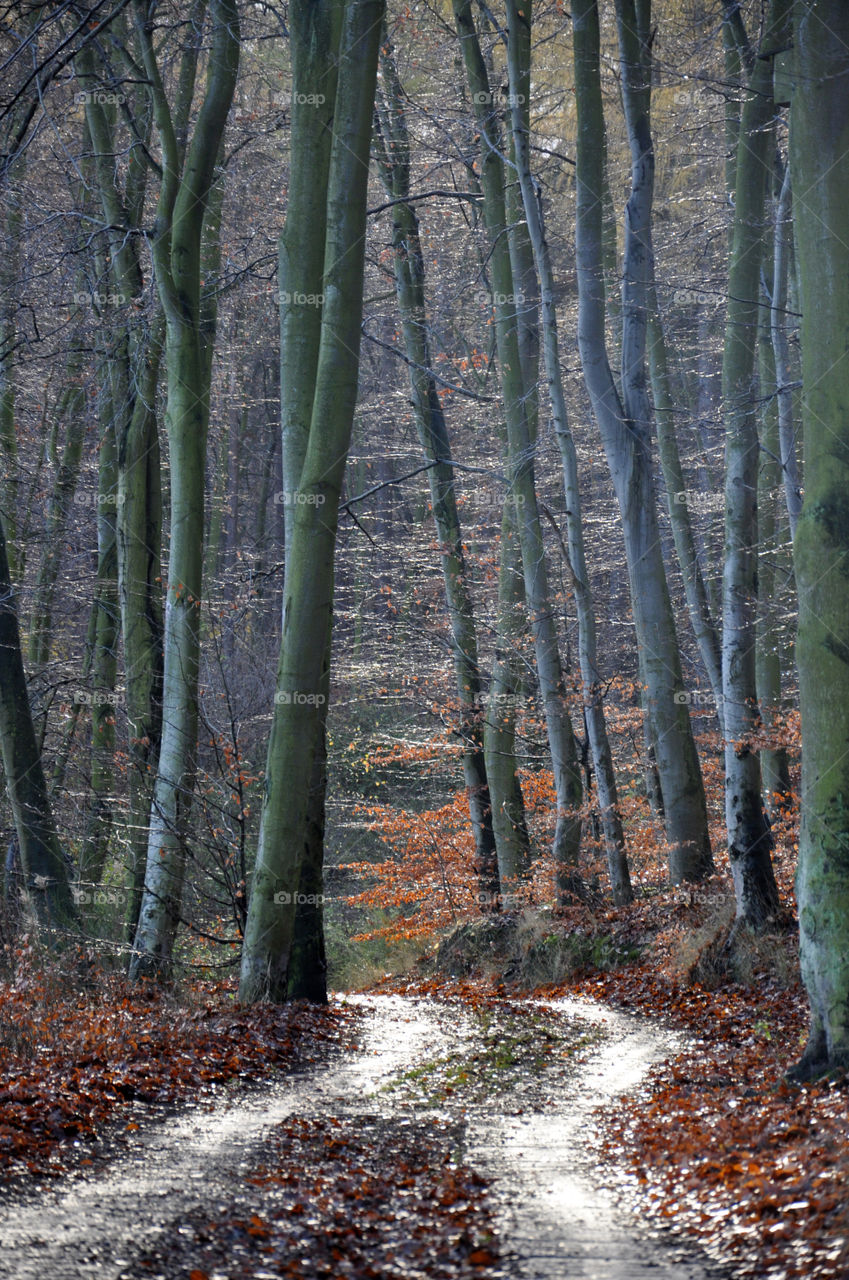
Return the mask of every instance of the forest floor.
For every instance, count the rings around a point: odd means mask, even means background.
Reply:
[[[474,999],[445,992],[439,996],[381,994],[358,997],[313,1018],[322,1043],[318,1059],[216,1103],[177,1110],[154,1124],[132,1120],[119,1143],[113,1127],[97,1165],[85,1165],[46,1186],[18,1187],[0,1210],[0,1276],[19,1280],[164,1277],[168,1280],[233,1280],[244,1277],[369,1277],[437,1280],[586,1277],[614,1280],[706,1280],[719,1275],[697,1247],[684,1248],[642,1224],[618,1194],[597,1185],[596,1164],[600,1148],[594,1108],[639,1082],[651,1064],[678,1047],[677,1038],[658,1026],[580,1000],[512,1001],[477,991]]]
[[[0,985],[0,1177],[5,1185],[0,1217],[0,1277],[228,1280],[244,1277],[460,1278],[555,1277],[702,1280],[717,1276],[838,1277],[849,1275],[849,1213],[845,1196],[849,1123],[845,1081],[789,1088],[782,1074],[799,1053],[806,1006],[798,986],[761,973],[749,985],[684,983],[624,946],[619,964],[529,992],[504,982],[503,973],[389,979],[368,995],[334,1000],[328,1008],[237,1009],[229,984],[198,986],[176,998],[112,978],[20,964],[15,984]]]

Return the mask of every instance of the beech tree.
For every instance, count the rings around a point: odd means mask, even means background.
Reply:
[[[772,58],[789,36],[790,0],[773,0],[757,57],[741,35],[740,59],[748,69],[735,164],[735,196],[722,383],[723,414],[726,440],[725,535],[722,648],[725,751],[725,799],[727,840],[739,919],[760,929],[778,907],[778,893],[771,861],[772,837],[763,802],[760,756],[751,742],[759,719],[756,683],[756,655],[758,534],[757,509],[759,449],[756,403],[756,359],[759,323],[760,283],[768,185],[773,171],[773,131]]]
[[[149,15],[143,3],[136,10],[136,29],[153,100],[153,113],[162,151],[162,178],[151,247],[156,281],[166,321],[165,360],[167,387],[166,419],[171,461],[171,530],[164,634],[163,729],[150,821],[145,885],[130,968],[131,977],[169,976],[173,945],[180,917],[196,753],[200,609],[202,594],[206,441],[209,411],[209,375],[214,326],[203,313],[201,289],[202,245],[206,209],[235,84],[239,53],[238,7],[235,0],[211,0],[212,38],[204,97],[185,157],[181,157],[172,111],[161,79]]]
[[[301,465],[286,556],[282,637],[274,712],[268,750],[260,833],[242,954],[240,1000],[286,1000],[306,837],[310,790],[325,713],[334,577],[334,557],[341,487],[351,436],[358,381],[368,172],[378,53],[384,10],[382,0],[346,0],[342,15],[331,147],[326,177],[318,171],[315,198],[326,201],[325,226],[320,318],[292,315],[296,333],[300,322],[305,368],[315,370],[309,426],[301,420]],[[301,101],[321,94],[320,80],[334,54],[334,38],[327,26],[339,12],[336,1],[326,9],[306,7],[297,19],[301,36],[293,45],[293,59],[316,57],[296,72],[295,85],[303,85],[302,72],[318,72],[317,88],[296,91],[293,110],[314,110],[313,101]],[[313,301],[292,301],[300,313],[316,307]],[[307,199],[303,187],[289,198]],[[295,204],[296,218],[305,212]]]
[[[545,712],[546,726],[555,784],[557,809],[553,853],[560,897],[583,892],[579,863],[582,787],[549,589],[548,574],[534,475],[535,441],[529,423],[527,401],[530,388],[526,387],[517,318],[524,301],[511,262],[505,194],[505,165],[498,103],[481,50],[473,13],[468,0],[454,0],[454,14],[480,138],[481,154],[481,183],[484,199],[484,219],[490,247],[490,262],[495,299],[495,330],[506,425],[509,486],[514,500],[527,606],[534,643],[536,672]]]
[[[623,529],[642,681],[646,688],[648,716],[663,800],[672,882],[701,879],[713,869],[702,775],[683,690],[680,656],[662,554],[651,461],[650,418],[645,365],[651,262],[650,228],[654,165],[649,119],[650,78],[647,60],[650,28],[648,3],[618,5],[625,107],[632,161],[632,187],[626,217],[623,312],[622,398],[613,379],[606,347],[603,241],[604,177],[604,119],[599,73],[599,20],[596,0],[579,0],[573,7],[576,100],[578,115],[576,243],[579,299],[578,339],[584,376],[616,491]]]
[[[568,552],[578,620],[579,649],[585,721],[592,754],[613,899],[619,905],[633,899],[618,802],[615,773],[605,722],[597,648],[596,618],[585,554],[577,455],[569,423],[560,365],[560,357],[554,294],[554,279],[543,221],[541,192],[535,189],[530,165],[529,134],[525,106],[530,84],[531,13],[527,2],[520,12],[515,0],[507,0],[510,106],[514,152],[525,217],[541,289],[544,361],[551,415],[561,455],[565,488]]]
[[[472,602],[457,506],[454,467],[446,418],[433,375],[429,372],[433,364],[426,312],[424,260],[414,205],[410,203],[410,147],[401,86],[387,37],[381,47],[381,91],[379,92],[376,131],[378,166],[391,206],[396,289],[406,349],[416,430],[427,465],[431,505],[439,539],[443,578],[452,634],[455,677],[460,705],[460,731],[464,745],[463,767],[474,837],[482,903],[498,904],[499,865],[508,880],[520,875],[521,862],[514,864],[504,853],[504,844],[512,841],[512,823],[508,841],[502,841],[502,855],[497,859],[493,810],[482,739],[482,683]]]
[[[794,12],[796,83],[791,110],[791,160],[801,282],[805,494],[795,541],[795,564],[799,598],[798,658],[803,742],[800,852],[797,879],[802,973],[811,1005],[810,1031],[805,1051],[793,1074],[802,1080],[827,1071],[849,1067],[849,809],[849,653],[846,636],[849,596],[846,568],[849,555],[849,355],[845,344],[849,325],[849,201],[849,9],[839,0],[797,0]]]

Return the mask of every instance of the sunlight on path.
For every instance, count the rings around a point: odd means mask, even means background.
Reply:
[[[575,1077],[575,1088],[560,1099],[555,1113],[496,1116],[491,1112],[471,1119],[468,1162],[498,1180],[502,1239],[521,1259],[521,1276],[543,1280],[701,1280],[718,1274],[697,1250],[690,1259],[647,1231],[616,1195],[598,1188],[593,1141],[597,1127],[592,1111],[639,1084],[652,1064],[677,1052],[679,1040],[672,1032],[584,1000],[568,999],[539,1004],[598,1024],[607,1033],[598,1045],[589,1050]]]
[[[28,1198],[0,1204],[0,1280],[113,1280],[130,1267],[136,1252],[164,1231],[178,1230],[182,1216],[201,1205],[214,1214],[239,1170],[246,1171],[259,1157],[264,1132],[290,1115],[329,1115],[378,1107],[389,1112],[399,1105],[390,1094],[374,1092],[392,1076],[463,1045],[472,1032],[461,1010],[397,996],[353,997],[369,1013],[362,1050],[335,1064],[279,1078],[234,1101],[217,1103],[141,1129],[129,1152],[98,1173],[79,1174]],[[675,1051],[675,1039],[645,1023],[582,1001],[556,1001],[553,1008],[605,1025],[608,1034],[576,1070],[574,1090],[543,1114],[508,1114],[510,1104],[469,1110],[467,1161],[496,1180],[494,1198],[503,1247],[516,1255],[515,1277],[592,1280],[661,1280],[705,1280],[712,1274],[703,1263],[679,1262],[593,1182],[593,1153],[587,1141],[593,1130],[592,1108],[637,1084],[652,1063]]]

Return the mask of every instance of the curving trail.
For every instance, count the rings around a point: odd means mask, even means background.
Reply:
[[[213,1214],[232,1188],[234,1174],[262,1158],[263,1140],[271,1127],[291,1116],[392,1112],[410,1105],[382,1088],[390,1078],[471,1042],[475,1031],[461,1009],[432,1001],[398,996],[355,997],[367,1013],[364,1049],[341,1062],[286,1077],[208,1110],[197,1109],[140,1130],[129,1152],[98,1172],[76,1175],[31,1197],[0,1202],[0,1280],[113,1280],[134,1273],[133,1258],[161,1233],[176,1230],[183,1216],[200,1206]],[[712,1280],[719,1274],[695,1248],[689,1256],[647,1232],[627,1206],[624,1196],[598,1187],[593,1163],[594,1108],[637,1085],[652,1064],[676,1051],[677,1037],[653,1025],[585,1001],[566,1000],[540,1006],[602,1028],[603,1036],[572,1069],[567,1087],[545,1097],[545,1111],[535,1106],[533,1087],[460,1110],[466,1129],[464,1160],[494,1180],[492,1196],[502,1246],[517,1280]]]

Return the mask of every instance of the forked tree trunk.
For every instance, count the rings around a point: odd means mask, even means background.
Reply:
[[[162,738],[151,811],[144,890],[129,975],[170,978],[174,942],[179,924],[195,768],[198,707],[199,638],[202,578],[206,444],[209,408],[210,347],[215,333],[202,316],[201,269],[204,220],[217,158],[235,86],[239,54],[238,8],[234,0],[213,0],[210,10],[213,32],[205,95],[184,162],[179,153],[173,118],[162,84],[151,31],[140,14],[137,29],[154,98],[154,114],[163,154],[163,175],[153,244],[154,270],[166,321],[167,420],[171,471],[171,534],[165,616]]]
[[[264,999],[283,1001],[289,996],[297,904],[291,899],[301,883],[319,736],[324,723],[334,578],[334,559],[340,495],[352,430],[357,391],[363,292],[367,180],[378,51],[384,13],[383,0],[347,0],[341,37],[331,156],[326,184],[318,180],[319,194],[326,193],[326,225],[320,337],[312,407],[298,488],[286,550],[282,640],[259,839],[242,955],[240,998],[245,1004]],[[306,334],[307,348],[316,339]]]
[[[759,719],[756,683],[756,637],[758,553],[757,496],[759,453],[757,426],[756,350],[759,321],[760,280],[768,182],[772,171],[772,52],[785,41],[789,0],[773,0],[763,45],[751,71],[742,112],[735,176],[734,228],[729,272],[722,387],[726,474],[722,652],[725,729],[725,808],[728,849],[736,895],[738,920],[761,929],[778,908],[778,892],[771,861],[772,835],[763,804],[760,758],[753,742]]]
[[[622,520],[642,683],[645,687],[656,763],[662,791],[671,881],[700,880],[713,869],[703,783],[683,688],[679,650],[663,561],[653,477],[644,368],[648,286],[650,282],[650,220],[653,158],[648,123],[648,88],[639,56],[629,55],[624,71],[629,80],[626,102],[632,151],[632,195],[626,216],[625,284],[623,314],[623,383],[627,404],[621,402],[607,356],[602,238],[604,122],[599,70],[599,26],[596,0],[579,0],[572,6],[578,122],[576,244],[579,299],[578,339],[584,376],[610,468]]]

